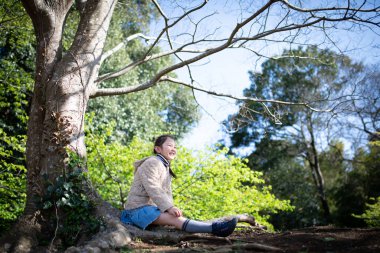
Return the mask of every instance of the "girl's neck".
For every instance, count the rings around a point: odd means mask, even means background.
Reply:
[[[157,156],[163,163],[165,167],[170,167],[170,163],[163,155],[159,154],[157,154]]]
[[[174,172],[172,170],[170,166],[170,162],[163,156],[160,154],[155,155],[160,159],[166,168],[169,168],[169,172],[172,177],[176,178],[176,176]]]

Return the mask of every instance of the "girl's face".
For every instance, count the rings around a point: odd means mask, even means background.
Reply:
[[[167,138],[165,142],[161,145],[163,146],[155,146],[155,151],[163,156],[169,161],[173,160],[176,156],[176,145],[174,140],[170,138]]]

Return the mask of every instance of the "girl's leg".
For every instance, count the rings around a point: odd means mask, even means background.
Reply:
[[[168,213],[161,213],[160,216],[151,224],[160,225],[168,225],[173,226],[178,229],[188,232],[195,233],[211,233],[215,235],[225,237],[229,235],[233,232],[235,228],[237,223],[236,217],[229,221],[223,221],[211,223],[208,223],[200,221],[190,220],[183,217],[177,217],[172,215]]]
[[[198,221],[187,219],[183,217],[177,217],[172,215],[168,213],[161,213],[159,217],[151,224],[160,225],[168,225],[173,226],[178,229],[181,230],[188,232],[197,233],[211,233],[212,231],[212,225],[213,224],[200,221]]]
[[[173,226],[178,229],[182,229],[183,224],[186,220],[186,218],[182,217],[176,217],[168,213],[161,213],[160,216],[151,224],[160,225],[168,225]]]

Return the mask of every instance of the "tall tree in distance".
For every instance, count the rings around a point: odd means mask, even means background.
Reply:
[[[41,241],[40,236],[54,234],[57,228],[56,224],[47,218],[56,216],[57,209],[47,201],[43,201],[45,197],[49,197],[55,187],[73,187],[77,190],[84,190],[78,196],[84,196],[95,204],[95,217],[103,218],[106,229],[101,240],[97,239],[90,244],[98,249],[106,244],[113,248],[121,247],[132,241],[127,229],[120,224],[118,211],[102,200],[87,181],[80,176],[86,169],[80,159],[86,157],[86,148],[84,144],[84,119],[89,100],[97,97],[119,95],[145,90],[166,82],[170,82],[214,95],[227,96],[219,93],[203,89],[196,85],[196,79],[191,73],[192,64],[224,50],[237,47],[254,50],[255,44],[264,41],[290,44],[304,42],[304,38],[313,30],[329,39],[328,29],[346,28],[352,25],[360,24],[374,28],[379,28],[378,5],[373,3],[356,4],[351,1],[318,4],[311,6],[303,6],[280,0],[258,2],[252,1],[226,34],[207,30],[208,20],[214,17],[213,12],[202,12],[208,5],[209,1],[190,2],[188,6],[177,5],[176,1],[169,1],[162,5],[157,1],[151,1],[163,22],[161,28],[153,37],[142,34],[135,34],[126,38],[115,47],[109,50],[104,50],[109,24],[117,4],[116,0],[51,1],[23,0],[23,5],[33,24],[36,41],[35,83],[28,125],[26,153],[27,175],[27,196],[24,214],[9,234],[17,239],[9,240],[6,236],[1,242],[12,242],[11,249],[22,252],[29,251]],[[128,46],[130,40],[149,40],[150,44],[144,52],[118,70],[100,74],[99,70],[106,59],[115,55],[121,47]],[[137,67],[170,55],[177,59],[162,67],[151,77],[144,81],[134,80],[122,87],[102,87],[101,83],[132,73]],[[64,48],[63,39],[69,15],[74,7],[79,13],[74,35],[68,46]],[[191,82],[179,80],[173,76],[173,71],[183,67],[187,68]],[[297,101],[295,96],[291,101],[271,101],[279,104],[308,106],[309,101],[304,99]],[[269,100],[255,98],[256,94],[238,99],[261,103]],[[64,184],[60,179],[75,176],[75,185]],[[50,240],[50,245],[54,247],[55,235]],[[204,16],[193,18],[197,12]],[[157,51],[157,47],[163,48],[163,52]],[[136,2],[127,4],[139,4],[140,0]],[[58,203],[65,204],[66,199]],[[205,31],[199,32],[202,26]],[[114,240],[116,232],[118,240]],[[40,204],[46,204],[44,209]]]
[[[361,71],[361,65],[352,63],[350,59],[344,56],[340,56],[329,50],[321,50],[314,46],[291,51],[286,50],[276,59],[270,59],[263,63],[261,73],[250,72],[251,87],[244,91],[246,96],[256,96],[270,100],[288,101],[294,99],[298,101],[303,100],[310,101],[310,105],[319,108],[332,108],[337,109],[340,105],[348,103],[349,97],[353,95],[350,90],[344,90],[346,83]],[[310,168],[312,180],[316,188],[321,207],[324,215],[324,223],[331,221],[329,204],[326,195],[325,182],[321,166],[320,149],[323,145],[321,136],[328,135],[329,121],[331,114],[321,114],[307,108],[298,106],[290,107],[284,107],[277,104],[261,105],[249,102],[240,103],[240,114],[230,116],[228,122],[232,128],[236,126],[237,130],[231,136],[232,149],[256,144],[256,148],[269,148],[264,143],[284,142],[287,155],[283,156],[272,155],[278,159],[286,156],[301,160],[305,162],[304,166]],[[261,165],[253,162],[253,169]],[[257,150],[252,155],[253,159],[257,153],[263,152]],[[268,168],[275,166],[272,161]],[[272,118],[272,122],[267,120]],[[331,98],[340,98],[335,100]]]

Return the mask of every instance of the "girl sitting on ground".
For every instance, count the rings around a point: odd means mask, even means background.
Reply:
[[[176,176],[171,169],[170,162],[176,157],[176,145],[174,137],[170,135],[162,135],[157,138],[154,144],[154,155],[135,162],[134,180],[131,187],[128,197],[121,215],[121,219],[123,223],[133,225],[145,230],[150,225],[169,225],[186,232],[195,233],[210,233],[217,236],[225,237],[231,234],[234,230],[238,220],[235,217],[228,221],[220,221],[211,223],[187,219],[182,215],[182,211],[173,204],[172,190],[171,185],[171,178]]]

